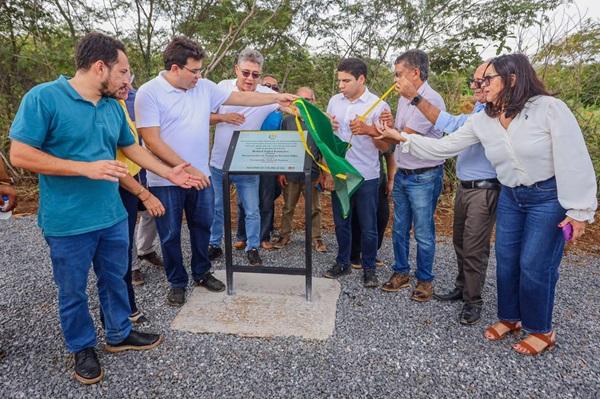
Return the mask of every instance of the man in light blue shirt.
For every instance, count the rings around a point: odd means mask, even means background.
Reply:
[[[485,155],[482,144],[475,144],[461,152],[457,157],[456,172],[460,181],[456,192],[454,212],[453,239],[458,265],[458,273],[454,289],[444,294],[435,294],[435,298],[441,301],[463,300],[464,304],[459,319],[461,323],[467,325],[476,323],[480,318],[482,303],[481,293],[485,280],[490,248],[490,239],[495,220],[495,212],[500,186],[497,179],[495,170]],[[440,110],[425,99],[416,106],[428,120],[435,124],[435,128],[449,134],[459,129],[472,114],[454,116]],[[470,84],[476,100],[473,113],[479,112],[485,109],[485,95],[481,89],[481,83],[487,62],[478,67]],[[399,80],[398,87],[403,97],[414,98],[418,92],[408,80]]]

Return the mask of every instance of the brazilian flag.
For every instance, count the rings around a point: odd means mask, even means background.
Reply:
[[[363,182],[364,178],[345,158],[346,153],[348,149],[348,144],[335,135],[330,121],[328,116],[311,103],[303,99],[298,99],[294,103],[297,107],[301,116],[304,121],[308,131],[326,162],[326,166],[318,163],[321,168],[332,175],[335,183],[335,191],[340,203],[342,209],[343,217],[346,218],[350,211],[350,198]]]

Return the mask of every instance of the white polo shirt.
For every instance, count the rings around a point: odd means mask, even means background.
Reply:
[[[137,128],[160,127],[160,137],[168,145],[182,158],[206,175],[210,177],[210,171],[208,166],[209,154],[209,120],[211,112],[216,109],[229,98],[230,93],[217,86],[214,82],[206,79],[201,79],[194,88],[187,90],[178,89],[171,85],[164,77],[162,71],[157,77],[142,85],[136,93],[135,106],[136,124]],[[149,171],[147,171],[148,186],[172,186],[172,183]]]
[[[215,131],[214,142],[211,154],[210,166],[220,169],[223,169],[224,162],[229,148],[234,131],[239,130],[260,130],[262,123],[269,114],[279,108],[278,103],[255,107],[225,105],[220,107],[217,112],[218,114],[231,113],[238,113],[243,114],[245,118],[245,122],[240,125],[236,125],[228,123],[217,123]],[[239,90],[236,84],[236,79],[219,81],[218,87],[229,93]],[[264,86],[258,85],[255,92],[268,93],[274,93],[274,91]]]
[[[365,91],[358,99],[351,101],[342,94],[337,94],[330,99],[327,109],[328,113],[335,116],[340,125],[339,129],[334,133],[343,141],[348,142],[352,134],[349,126],[351,121],[365,112],[379,99],[366,88]],[[351,147],[346,153],[345,158],[353,167],[359,171],[365,180],[370,180],[378,178],[380,174],[379,155],[379,151],[370,136],[356,135],[351,140]],[[384,110],[390,110],[389,105],[383,101],[367,116],[366,123],[372,126]]]

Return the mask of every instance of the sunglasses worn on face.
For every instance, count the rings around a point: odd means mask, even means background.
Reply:
[[[278,92],[279,92],[279,88],[278,85],[273,85],[270,83],[264,83],[263,85],[266,87],[271,88],[273,91]]]
[[[494,74],[496,75],[492,75],[484,76],[481,82],[481,83],[480,87],[485,87],[490,85],[493,78],[500,77],[500,74]]]
[[[243,77],[247,78],[251,75],[254,80],[255,78],[255,80],[260,78],[261,74],[258,72],[246,70],[242,70],[240,71]]]

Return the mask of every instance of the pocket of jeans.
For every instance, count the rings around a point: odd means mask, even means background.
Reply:
[[[539,182],[535,184],[535,189],[536,191],[545,192],[556,192],[557,190],[556,180],[554,179],[550,179],[552,180],[548,180],[541,182]]]
[[[420,174],[413,175],[414,177],[414,181],[420,183],[429,183],[434,182],[437,177],[438,179],[437,169],[433,169],[435,170],[428,171]]]

